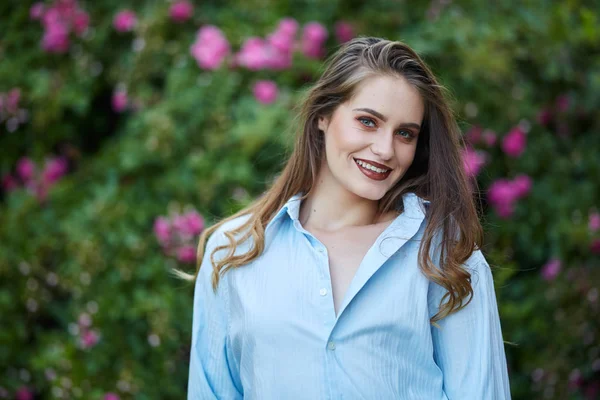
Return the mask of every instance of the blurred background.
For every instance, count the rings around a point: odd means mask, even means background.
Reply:
[[[321,74],[324,59],[342,43],[360,34],[404,41],[415,49],[449,90],[465,140],[464,165],[478,188],[477,197],[486,234],[483,250],[493,270],[514,399],[600,399],[599,289],[600,285],[600,8],[598,2],[530,0],[526,2],[345,0],[268,1],[264,0],[194,1],[47,0],[43,2],[3,0],[0,11],[0,399],[182,399],[186,396],[194,287],[167,274],[173,266],[193,272],[198,235],[205,227],[241,208],[262,193],[280,171],[293,142],[295,108],[304,91]]]

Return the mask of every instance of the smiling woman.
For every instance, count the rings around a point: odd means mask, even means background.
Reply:
[[[376,75],[363,80],[357,87],[354,96],[335,110],[330,117],[319,116],[318,127],[324,133],[325,153],[320,172],[321,190],[331,193],[341,184],[352,194],[361,198],[376,201],[382,198],[402,177],[412,164],[416,150],[418,139],[414,126],[419,127],[424,115],[424,104],[420,93],[401,76]],[[406,128],[407,124],[412,125],[411,129]],[[354,160],[361,160],[360,165]],[[387,172],[381,174],[382,169]],[[371,202],[372,209],[375,204]]]
[[[420,57],[403,42],[361,37],[347,42],[328,60],[324,72],[304,98],[296,145],[282,173],[265,194],[251,205],[202,232],[198,249],[199,270],[192,276],[177,270],[180,276],[195,281],[188,399],[322,399],[326,398],[421,399],[510,399],[508,374],[492,274],[480,249],[482,230],[460,156],[460,134],[441,87]]]

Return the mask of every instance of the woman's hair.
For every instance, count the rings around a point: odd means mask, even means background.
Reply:
[[[414,160],[405,174],[384,196],[378,203],[378,215],[396,209],[403,211],[402,195],[410,191],[430,202],[427,212],[427,223],[420,243],[418,260],[422,272],[432,281],[448,290],[440,303],[440,311],[430,319],[431,324],[468,305],[461,302],[470,294],[472,299],[471,275],[461,266],[481,244],[483,235],[469,181],[463,169],[461,155],[462,138],[453,113],[445,96],[446,91],[438,82],[428,67],[412,49],[402,42],[370,37],[357,37],[342,45],[326,62],[323,74],[307,92],[300,106],[295,146],[283,170],[266,192],[247,207],[204,230],[199,239],[196,274],[192,275],[176,270],[178,276],[192,281],[197,278],[203,257],[206,239],[221,226],[229,221],[245,215],[250,216],[241,226],[224,233],[230,243],[216,247],[211,255],[213,265],[212,284],[215,292],[221,276],[231,268],[242,267],[262,254],[265,243],[265,227],[291,196],[303,191],[302,200],[314,189],[324,152],[324,139],[318,128],[319,116],[330,117],[337,107],[352,97],[359,83],[372,76],[402,77],[419,91],[426,106]],[[246,254],[234,255],[236,247],[245,241],[252,236],[253,246]],[[431,259],[432,243],[439,244],[439,270]],[[214,252],[229,248],[229,253],[217,262],[213,260]]]

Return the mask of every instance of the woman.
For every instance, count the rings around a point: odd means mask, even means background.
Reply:
[[[479,248],[482,230],[460,156],[460,134],[441,87],[419,56],[402,42],[360,37],[344,44],[328,61],[324,72],[303,101],[297,143],[285,167],[270,189],[250,206],[202,232],[198,250],[199,270],[187,279],[196,279],[188,399],[466,399],[471,400],[510,399],[505,353],[491,271]]]

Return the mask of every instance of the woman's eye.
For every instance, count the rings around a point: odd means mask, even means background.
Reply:
[[[376,126],[374,121],[372,119],[363,117],[359,117],[358,120],[364,125],[368,127],[374,127]],[[373,125],[368,125],[368,123],[370,123]],[[367,123],[363,122],[366,121]]]
[[[413,136],[412,132],[403,130],[402,131],[398,131],[399,134],[404,133],[406,134],[405,138],[411,139]]]

